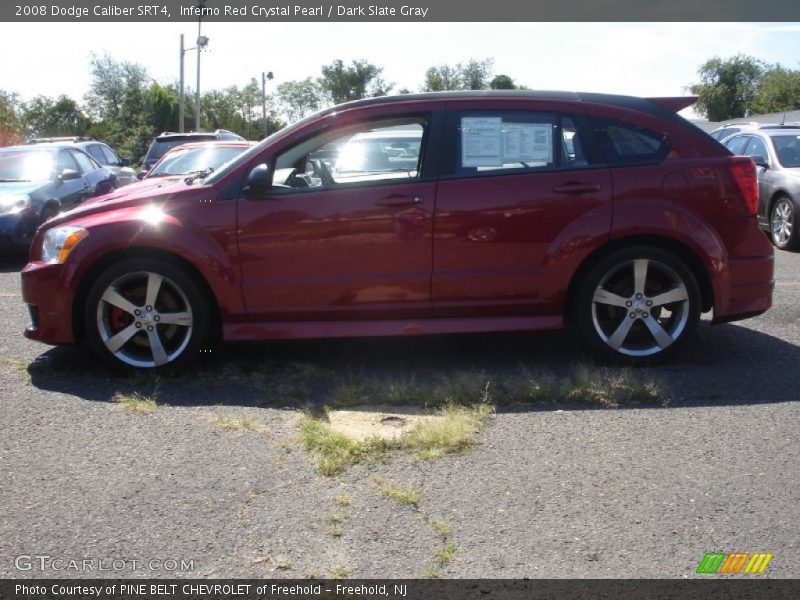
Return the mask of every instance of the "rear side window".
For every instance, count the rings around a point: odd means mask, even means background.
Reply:
[[[595,119],[596,133],[603,151],[609,164],[613,166],[627,165],[631,166],[638,165],[656,164],[662,161],[668,153],[670,148],[670,139],[665,135],[633,124],[601,119]]]
[[[738,155],[744,155],[744,149],[750,139],[750,136],[740,136],[730,140],[726,140],[725,145],[733,154]]]
[[[88,146],[87,150],[90,155],[102,165],[110,164],[103,155],[100,145],[94,144],[89,146]]]
[[[548,112],[526,111],[462,111],[451,115],[448,127],[450,143],[449,157],[443,169],[444,173],[459,176],[477,176],[536,171],[583,168],[589,167],[592,162],[588,157],[584,140],[572,117]]]

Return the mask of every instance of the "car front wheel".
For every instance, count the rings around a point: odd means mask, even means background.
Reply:
[[[576,314],[579,330],[594,351],[606,358],[633,363],[649,362],[660,359],[676,351],[691,334],[699,321],[701,300],[697,281],[691,270],[672,253],[657,248],[633,247],[615,252],[601,260],[590,269],[580,289],[577,301]]]
[[[194,280],[178,267],[165,261],[149,259],[128,259],[110,268],[99,277],[89,292],[85,315],[87,339],[94,351],[113,367],[130,367],[148,369],[184,365],[193,359],[207,341],[210,331],[208,302]]]
[[[796,227],[796,212],[794,204],[790,198],[782,196],[774,202],[770,215],[770,234],[771,240],[777,248],[785,250],[795,249],[798,245],[798,235]]]

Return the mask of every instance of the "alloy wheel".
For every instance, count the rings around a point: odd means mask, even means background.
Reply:
[[[630,357],[645,357],[657,354],[675,343],[685,330],[690,313],[690,297],[686,284],[678,273],[668,265],[656,260],[642,258],[625,262],[612,269],[601,279],[592,296],[591,317],[597,335],[611,350]]]
[[[164,276],[154,272],[143,271],[125,274],[113,281],[103,292],[97,305],[96,322],[100,339],[105,346],[117,359],[131,366],[149,368],[163,366],[181,355],[191,339],[194,323],[193,312],[186,295],[175,282]]]

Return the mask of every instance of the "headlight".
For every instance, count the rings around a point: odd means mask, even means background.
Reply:
[[[16,214],[30,206],[30,197],[26,194],[21,195],[16,195],[0,196],[0,214]]]
[[[41,252],[41,261],[49,263],[64,263],[72,250],[80,241],[88,235],[88,231],[84,228],[72,226],[60,226],[48,230],[44,235]]]

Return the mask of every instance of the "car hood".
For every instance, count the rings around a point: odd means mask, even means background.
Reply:
[[[145,181],[119,188],[113,192],[85,202],[71,210],[60,214],[55,218],[48,221],[48,225],[55,225],[78,218],[129,207],[149,204],[154,202],[163,203],[168,202],[171,198],[181,195],[190,190],[195,191],[202,188],[202,186],[186,184],[183,178],[167,182],[163,181],[152,183]]]
[[[126,199],[139,198],[143,196],[150,196],[163,193],[168,193],[174,187],[181,188],[183,183],[182,179],[186,176],[155,178],[138,181],[123,187],[118,188],[110,193],[92,198],[81,204],[81,207],[93,206]]]
[[[24,182],[0,182],[0,196],[16,196],[24,194],[28,194],[33,192],[42,186],[42,182],[31,182],[28,181]]]

